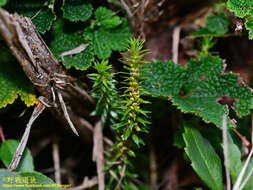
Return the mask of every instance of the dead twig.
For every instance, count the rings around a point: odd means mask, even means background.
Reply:
[[[83,118],[78,118],[79,121],[81,125],[86,126],[84,127],[88,127],[86,128],[93,133],[94,133],[94,129],[92,125],[86,120]],[[103,141],[108,145],[111,147],[112,145],[113,147],[113,142],[108,138],[107,137],[103,137]]]
[[[178,62],[178,52],[179,46],[180,36],[180,32],[181,28],[180,26],[176,26],[173,31],[173,35],[172,48],[172,59],[175,64],[179,63]]]
[[[64,58],[64,56],[73,55],[77,54],[85,50],[88,45],[89,44],[82,44],[77,47],[71,50],[64,52],[60,54],[60,58],[61,58],[63,62],[64,60],[63,56]]]
[[[6,42],[11,51],[22,67],[24,72],[40,93],[44,97],[43,102],[46,105],[51,106],[50,110],[63,124],[69,123],[75,134],[78,131],[82,130],[82,134],[81,138],[86,142],[91,143],[91,134],[83,127],[78,126],[75,122],[71,122],[73,119],[67,115],[71,112],[71,116],[76,115],[82,117],[87,116],[87,108],[82,106],[78,109],[78,113],[77,113],[71,109],[76,106],[76,101],[80,105],[92,105],[93,103],[89,102],[92,98],[80,98],[80,93],[72,93],[72,88],[68,88],[64,78],[60,77],[65,74],[64,68],[58,62],[43,40],[38,32],[29,18],[20,16],[16,14],[10,14],[6,11],[0,8],[0,34]],[[66,97],[71,99],[70,105],[66,108],[64,101],[63,101]],[[71,85],[77,86],[75,81]],[[77,130],[73,129],[73,125],[77,127]],[[71,78],[73,77],[69,76],[67,77]],[[85,115],[80,115],[81,113]]]
[[[246,139],[246,137],[241,134],[233,127],[232,128],[232,129],[242,141],[244,144],[248,149],[249,150],[250,150],[250,146],[251,146],[250,142]]]
[[[67,190],[83,190],[91,188],[98,184],[98,180],[97,177],[93,177],[93,178],[89,180],[88,177],[85,177],[83,183],[79,186],[71,188],[67,188]]]
[[[126,11],[129,18],[129,19],[133,17],[133,14],[130,8],[126,3],[124,0],[120,0],[120,1],[122,5]]]
[[[61,175],[60,160],[60,155],[58,142],[55,139],[55,142],[53,142],[52,146],[54,166],[55,181],[57,184],[61,184]]]
[[[150,181],[152,189],[157,189],[157,178],[158,180],[157,170],[156,155],[155,156],[154,146],[151,146],[149,153],[150,157]]]
[[[126,164],[124,163],[121,173],[120,180],[119,178],[118,183],[116,187],[115,186],[115,190],[119,190],[123,179],[125,175],[126,169]]]
[[[0,126],[0,137],[2,142],[5,142],[6,141],[5,138],[3,130],[1,124]]]
[[[94,144],[93,147],[93,161],[95,161],[97,166],[98,180],[98,184],[99,190],[103,190],[105,189],[104,178],[104,152],[103,139],[102,122],[100,119],[96,124],[94,129],[93,140]]]
[[[26,129],[18,146],[15,154],[8,168],[8,170],[12,171],[15,170],[18,166],[22,156],[28,140],[31,128],[33,123],[36,119],[43,111],[45,108],[45,107],[40,101],[39,103],[35,108],[29,121],[27,125]]]

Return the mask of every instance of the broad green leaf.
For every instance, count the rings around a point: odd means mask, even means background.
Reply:
[[[253,175],[251,175],[251,176],[248,180],[244,188],[242,189],[245,190],[252,190],[253,188]],[[251,159],[248,166],[244,176],[243,180],[244,182],[244,180],[249,173],[250,171],[253,167],[253,160],[251,157]],[[244,161],[243,164],[245,163]]]
[[[51,50],[58,60],[61,60],[60,57],[61,54],[67,51],[74,50],[72,49],[76,48],[82,44],[86,44],[87,43],[83,38],[80,32],[74,28],[73,31],[69,31],[65,28],[68,28],[68,22],[66,22],[62,19],[58,19],[56,23],[54,24],[53,29],[53,39],[50,44],[50,48]],[[93,49],[92,45],[90,44],[86,49],[76,54],[64,56],[62,62],[63,60],[63,65],[68,69],[72,67],[73,67],[80,70],[85,70],[91,66],[91,62],[94,60]]]
[[[60,190],[61,188],[59,187],[49,178],[38,172],[32,171],[34,172],[11,172],[7,170],[0,169],[0,186],[1,190],[15,189],[16,190],[31,190],[33,189],[40,190],[50,189],[55,190]]]
[[[6,167],[8,167],[15,153],[19,143],[19,141],[10,139],[2,143],[2,144],[0,148],[0,158],[3,162]],[[34,170],[33,159],[30,150],[26,148],[24,152],[18,168],[17,167],[17,171],[32,171]]]
[[[64,3],[61,9],[62,9],[63,13],[63,17],[71,21],[75,21],[73,22],[80,21],[85,21],[89,19],[91,17],[93,9],[92,5],[86,0],[64,0]]]
[[[0,0],[0,6],[4,6],[7,2],[7,0]]]
[[[53,180],[46,176],[38,172],[32,171],[34,172],[18,172],[18,173],[22,178],[24,177],[28,177],[28,180],[34,180],[32,184],[31,182],[31,185],[37,185],[36,190],[43,190],[47,189],[54,190],[60,190],[61,188],[56,186],[55,182]]]
[[[95,29],[93,29],[87,28],[84,33],[84,38],[89,41],[93,45],[94,49],[94,53],[101,59],[105,59],[109,58],[113,50],[117,51],[121,51],[126,50],[127,45],[129,40],[132,36],[130,29],[126,20],[122,18],[122,22],[119,26],[110,29],[102,27],[95,27]]]
[[[39,1],[29,0],[25,0],[20,3],[20,1],[16,0],[9,0],[5,8],[11,12],[18,12],[18,13],[31,18],[32,21],[35,26],[36,26],[37,30],[43,34],[50,29],[54,20],[56,20],[56,16],[52,10],[47,5],[46,0]]]
[[[230,134],[228,132],[228,155],[229,169],[233,184],[234,184],[242,168],[244,163],[241,159],[241,153],[237,145],[234,143],[232,138]],[[251,176],[248,182],[243,189],[244,190],[252,190],[253,186],[253,176]],[[253,166],[253,161],[250,163],[243,178],[243,182],[250,170]]]
[[[228,134],[228,152],[228,165],[229,169],[233,184],[234,184],[241,170],[243,165],[242,166],[241,157],[241,153],[239,149],[236,144],[234,144],[233,140],[229,133]]]
[[[6,50],[0,49],[6,52],[0,52],[1,55],[5,54],[7,57],[5,57],[1,58],[0,63],[0,108],[6,107],[8,103],[9,104],[12,104],[20,95],[21,101],[22,99],[27,106],[31,106],[38,103],[38,101],[33,91],[33,87],[32,85],[26,77],[21,68],[17,63],[9,62],[8,61],[11,56],[8,58],[8,52]]]
[[[143,77],[144,79],[142,85],[145,90],[153,96],[162,96],[167,97],[171,95],[174,95],[179,94],[186,76],[186,74],[181,64],[175,64],[171,61],[164,62],[160,61],[155,61],[153,62],[145,65],[144,68],[149,72],[145,72]]]
[[[223,61],[219,58],[208,55],[199,58],[199,60],[193,59],[187,64],[186,69],[182,69],[182,66],[175,65],[171,62],[161,62],[157,61],[150,64],[146,65],[147,71],[143,73],[143,82],[142,87],[153,96],[158,96],[169,97],[173,104],[177,106],[183,113],[193,113],[203,118],[204,121],[208,123],[213,123],[220,127],[222,126],[222,115],[227,113],[226,107],[217,103],[218,98],[225,96],[228,96],[235,100],[235,106],[232,107],[239,116],[244,116],[249,114],[251,109],[253,96],[249,88],[242,83],[239,82],[239,76],[231,73],[223,73]]]
[[[224,13],[221,13],[217,15],[212,14],[208,16],[206,22],[206,26],[209,31],[214,33],[217,34],[222,35],[228,32],[229,23],[229,19],[227,17]]]
[[[122,21],[121,20],[119,16],[115,16],[115,12],[111,11],[111,10],[104,7],[99,7],[95,12],[95,18],[98,26],[102,26],[104,28],[114,28],[121,24]]]
[[[217,33],[213,32],[210,31],[206,28],[201,28],[195,32],[192,33],[188,36],[191,37],[217,37],[222,36],[224,35],[215,34]]]
[[[3,190],[11,190],[9,189],[18,190],[29,190],[31,189],[27,187],[23,187],[25,186],[22,181],[23,180],[19,174],[15,172],[12,172],[8,170],[0,169],[0,189]],[[21,183],[20,181],[21,180]]]
[[[221,13],[217,15],[212,14],[207,17],[206,22],[206,27],[204,28],[202,28],[195,32],[191,34],[190,33],[190,37],[218,37],[222,36],[228,32],[229,28],[229,20],[225,14],[223,13]]]
[[[188,126],[185,126],[185,131],[183,135],[184,140],[186,144],[185,150],[192,163],[193,168],[203,181],[213,190],[223,190],[222,175],[222,170],[221,161],[219,157],[216,153],[211,145],[206,139],[202,137],[198,130],[195,129]]]

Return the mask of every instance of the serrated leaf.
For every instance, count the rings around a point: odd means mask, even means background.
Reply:
[[[225,14],[223,13],[221,13],[217,15],[212,14],[207,17],[206,22],[206,27],[204,28],[202,28],[195,32],[191,34],[190,33],[190,37],[218,37],[222,36],[228,32],[229,28],[229,20]]]
[[[183,137],[186,144],[185,150],[192,163],[192,167],[200,177],[209,187],[210,188],[214,190],[223,190],[222,175],[222,170],[221,161],[219,157],[214,150],[210,143],[204,138],[202,136],[199,132],[199,131],[195,129],[188,126],[184,126],[185,131]]]
[[[56,16],[52,10],[52,9],[49,8],[46,3],[48,1],[44,0],[40,1],[29,0],[25,0],[20,3],[20,1],[16,0],[9,0],[5,8],[9,11],[12,12],[18,12],[18,13],[31,18],[31,19],[37,30],[43,34],[50,29],[54,20],[56,20]]]
[[[230,11],[234,12],[236,16],[242,18],[246,16],[249,12],[250,9],[253,5],[253,1],[251,0],[228,0],[227,2],[227,6]]]
[[[93,9],[92,5],[86,0],[64,0],[64,3],[61,9],[62,9],[63,13],[63,17],[69,20],[74,22],[79,21],[83,21],[83,22],[87,20],[91,17]]]
[[[209,31],[219,35],[222,35],[228,32],[229,20],[227,17],[224,13],[221,13],[217,15],[212,14],[208,16],[206,22],[206,26]]]
[[[252,40],[253,38],[253,17],[247,17],[245,22],[245,26],[246,28],[249,32],[249,39]]]
[[[158,96],[162,96],[167,97],[170,95],[178,94],[180,91],[185,80],[186,74],[183,68],[180,64],[175,64],[171,61],[164,62],[160,61],[156,61],[147,64],[143,67],[148,71],[144,72],[142,84],[141,84],[146,91],[156,97]]]
[[[117,27],[109,29],[103,28],[102,26],[95,29],[92,33],[89,29],[84,32],[84,36],[86,40],[90,40],[94,48],[94,53],[101,59],[105,59],[109,58],[113,50],[118,51],[122,51],[126,49],[129,40],[132,36],[130,29],[126,20],[122,18],[122,24],[121,24]]]
[[[58,60],[61,60],[60,57],[61,54],[67,51],[74,50],[72,49],[76,48],[82,44],[85,44],[86,42],[78,30],[68,31],[65,30],[68,25],[68,23],[61,19],[58,19],[56,23],[54,24],[53,29],[53,37],[54,37],[50,44],[50,48],[51,50]],[[84,50],[77,54],[64,56],[63,59],[64,59],[63,64],[67,69],[73,67],[80,70],[84,70],[88,69],[91,65],[91,62],[94,60],[93,49],[92,45],[88,45],[85,50]]]
[[[95,14],[95,18],[98,26],[102,26],[102,27],[107,29],[114,28],[121,24],[121,20],[119,16],[115,16],[115,13],[109,9],[108,9],[104,7],[100,7],[96,9]]]
[[[0,108],[6,107],[8,104],[12,104],[18,97],[19,96],[24,102],[27,106],[31,106],[38,103],[38,101],[33,91],[33,87],[32,85],[26,77],[19,65],[16,63],[5,63],[0,61]]]
[[[10,139],[2,143],[2,144],[0,148],[0,158],[3,162],[6,168],[7,167],[8,167],[14,155],[19,144],[19,141],[11,139]],[[19,165],[17,169],[17,171],[34,171],[33,159],[31,154],[30,150],[26,148],[24,152],[21,160]]]
[[[202,57],[198,60],[192,59],[187,65],[187,69],[184,69],[180,66],[173,65],[173,62],[161,62],[157,61],[147,65],[146,66],[149,70],[143,74],[144,77],[142,87],[153,96],[159,96],[170,97],[174,105],[178,106],[181,111],[185,113],[193,113],[203,118],[204,121],[208,123],[213,123],[220,127],[222,126],[222,115],[227,113],[226,107],[217,103],[217,98],[219,98],[227,95],[231,98],[236,100],[234,108],[238,115],[239,116],[244,116],[249,114],[252,106],[251,104],[253,96],[249,88],[243,84],[239,82],[239,76],[231,73],[223,73],[223,61],[219,58],[208,55]]]

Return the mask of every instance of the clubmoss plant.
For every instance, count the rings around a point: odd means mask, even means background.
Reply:
[[[116,86],[116,80],[114,80],[114,73],[111,71],[112,67],[106,60],[102,60],[101,63],[97,62],[95,63],[94,67],[97,72],[97,73],[88,74],[94,83],[93,86],[93,92],[92,96],[98,100],[96,107],[92,115],[99,116],[101,116],[103,126],[106,122],[115,123],[116,119],[117,119],[118,115],[116,111],[120,106],[118,99],[119,99],[118,93],[115,84]]]
[[[142,59],[149,52],[146,50],[142,50],[144,41],[137,39],[130,39],[129,46],[126,52],[122,54],[122,61],[127,72],[124,72],[125,76],[125,80],[122,82],[124,85],[124,94],[122,95],[121,108],[121,118],[119,123],[112,126],[117,135],[117,142],[112,148],[110,153],[108,153],[108,160],[112,163],[107,165],[111,178],[109,184],[114,183],[115,179],[117,182],[116,189],[125,188],[124,184],[130,184],[126,182],[128,181],[127,176],[133,176],[130,170],[131,166],[131,161],[127,158],[131,157],[135,157],[134,149],[142,144],[144,146],[144,142],[140,136],[142,132],[148,132],[148,126],[149,122],[147,118],[148,111],[142,109],[141,105],[149,103],[148,101],[144,100],[141,96],[144,92],[140,86],[140,82],[142,66],[146,61]]]

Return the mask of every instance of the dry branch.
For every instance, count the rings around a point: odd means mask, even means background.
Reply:
[[[61,64],[59,64],[57,60],[51,52],[39,34],[29,18],[20,16],[16,14],[10,14],[3,9],[0,9],[0,33],[23,69],[26,75],[44,98],[44,103],[51,106],[49,109],[55,116],[67,126],[68,126],[66,118],[61,108],[62,107],[58,98],[54,103],[54,97],[52,91],[55,87],[56,83],[52,84],[52,82],[58,77],[67,73]],[[72,100],[68,104],[67,109],[71,120],[75,126],[83,141],[87,143],[92,143],[92,137],[91,132],[86,125],[78,120],[90,114],[86,106],[93,107],[95,101],[86,92],[84,97],[74,91],[84,92],[84,89],[80,89],[72,77],[68,75],[68,79],[72,82],[70,86],[63,84],[59,84],[58,92],[62,93],[64,100]],[[75,91],[72,90],[74,86]]]

